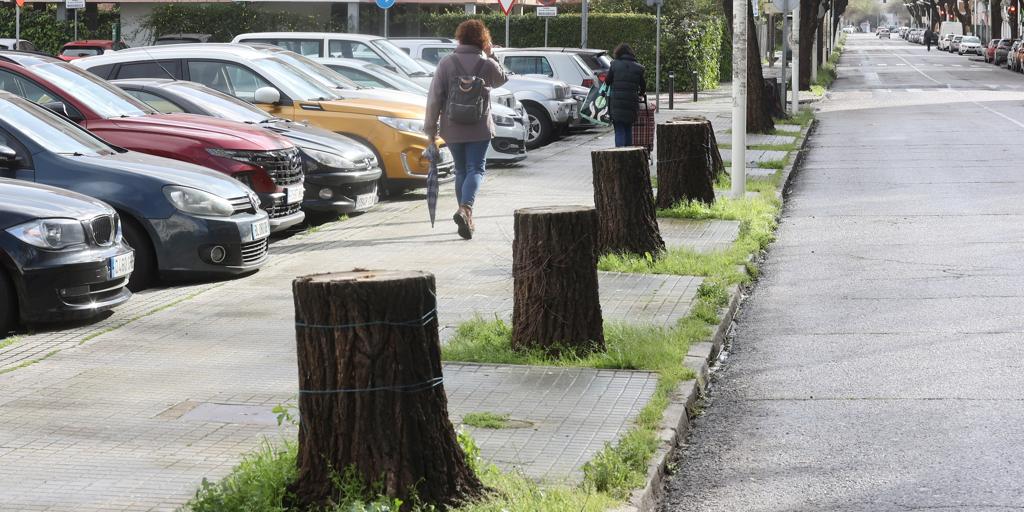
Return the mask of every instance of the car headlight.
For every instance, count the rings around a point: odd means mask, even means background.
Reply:
[[[308,157],[315,161],[321,166],[330,168],[349,169],[357,167],[355,163],[337,154],[307,148],[302,150]]]
[[[420,134],[424,134],[424,121],[421,119],[415,119],[397,118],[380,116],[378,119],[385,124],[399,131],[415,133]]]
[[[185,213],[207,216],[231,216],[234,212],[234,208],[229,201],[219,196],[194,188],[170,185],[163,188],[164,195],[177,209]]]
[[[7,232],[22,241],[33,246],[44,249],[57,250],[86,244],[85,231],[80,221],[72,219],[56,218],[34,220],[8,228]]]
[[[515,120],[513,117],[492,113],[491,116],[496,125],[503,126],[514,126]]]
[[[211,155],[238,161],[249,164],[254,164],[253,152],[242,150],[231,150],[219,148],[207,148],[206,151]]]

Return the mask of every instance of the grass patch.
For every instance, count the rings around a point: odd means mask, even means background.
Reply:
[[[462,419],[462,423],[476,428],[497,429],[507,428],[509,424],[509,415],[505,414],[502,415],[489,412],[473,412],[465,415]]]
[[[4,339],[0,339],[0,349],[2,349],[12,345],[20,341],[20,336],[12,336]]]
[[[16,370],[30,366],[40,362],[54,355],[60,351],[58,350],[52,350],[43,356],[35,359],[26,360],[22,362],[15,366],[3,369],[0,369],[0,375],[15,371]]]
[[[766,144],[748,145],[748,150],[782,151],[788,152],[798,150],[799,146],[795,141],[794,143],[782,144]]]

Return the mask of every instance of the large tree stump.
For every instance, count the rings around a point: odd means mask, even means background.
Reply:
[[[445,508],[480,495],[484,487],[467,464],[449,419],[440,358],[434,275],[425,272],[357,271],[301,277],[293,281],[299,385],[300,428],[299,432],[298,479],[289,487],[299,507],[328,505],[337,497],[331,477],[353,466],[367,484],[379,484],[389,497],[407,498],[412,493],[425,502]]]
[[[630,147],[596,151],[592,152],[593,183],[596,209],[598,216],[598,231],[597,244],[600,253],[658,254],[665,249],[665,243],[661,238],[655,210],[646,150],[638,147]]]
[[[514,213],[513,264],[514,296],[512,346],[517,349],[539,349],[554,357],[568,350],[580,355],[604,349],[603,323],[599,297],[597,267],[597,214],[594,208],[579,206],[521,208]]]
[[[658,142],[658,151],[657,174],[658,182],[656,204],[658,208],[670,208],[681,201],[700,201],[711,205],[715,201],[714,184],[716,176],[713,153],[718,154],[718,149],[714,137],[713,129],[709,121],[697,119],[680,119],[659,125],[657,132]]]
[[[720,152],[715,132],[712,124],[705,116],[676,116],[671,121],[690,121],[704,123],[704,127],[705,135],[708,141],[707,145],[710,149],[710,153],[714,175],[716,178],[720,175],[726,172],[726,168]]]

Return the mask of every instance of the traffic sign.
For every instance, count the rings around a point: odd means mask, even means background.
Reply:
[[[85,0],[65,0],[65,9],[81,9],[85,8]]]
[[[517,0],[498,0],[500,8],[507,17],[515,4]]]
[[[25,1],[26,0],[15,0],[18,7],[24,7]]]
[[[557,7],[538,6],[536,9],[536,16],[541,17],[553,17],[557,15]]]
[[[388,9],[393,6],[396,2],[396,0],[376,0],[376,4],[379,8],[384,9]]]
[[[537,0],[540,5],[548,7],[553,6],[557,3],[557,0]]]
[[[781,13],[788,13],[791,11],[796,11],[799,7],[799,0],[772,0],[772,2],[777,11]],[[784,8],[788,6],[788,9]]]

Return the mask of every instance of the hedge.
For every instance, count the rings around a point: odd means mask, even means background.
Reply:
[[[249,32],[282,31],[320,31],[326,28],[325,23],[312,16],[306,16],[285,12],[264,10],[253,4],[232,2],[203,4],[187,3],[168,3],[157,5],[142,26],[152,34],[185,33],[200,33],[212,35],[211,41],[226,42],[231,41],[236,35]]]
[[[677,90],[688,90],[691,71],[697,71],[702,89],[717,87],[720,77],[719,55],[721,51],[722,25],[719,17],[710,16],[687,19],[673,19],[663,15],[662,22],[662,90],[667,90],[667,76],[669,71],[675,71],[677,78]],[[621,42],[627,42],[634,50],[638,60],[647,67],[648,89],[654,91],[655,59],[655,16],[647,14],[593,13],[589,17],[588,47],[610,51]],[[460,13],[426,15],[423,21],[424,34],[451,37],[459,23],[468,18],[481,19],[488,27],[496,44],[505,44],[505,18],[502,14],[472,15]],[[510,46],[515,47],[544,46],[544,19],[531,14],[511,16],[510,21]],[[580,14],[560,14],[549,21],[549,46],[579,47],[581,28]]]
[[[21,13],[21,38],[32,42],[38,50],[51,54],[56,54],[64,44],[74,39],[74,21],[60,21],[56,19],[57,9],[56,4],[47,4],[45,9],[23,9]],[[78,33],[79,39],[112,39],[113,27],[119,18],[118,10],[112,11],[99,11],[98,16],[98,25],[96,30],[89,30],[86,26],[84,13],[79,13]],[[0,37],[12,39],[15,35],[15,11],[13,5],[0,5]]]

